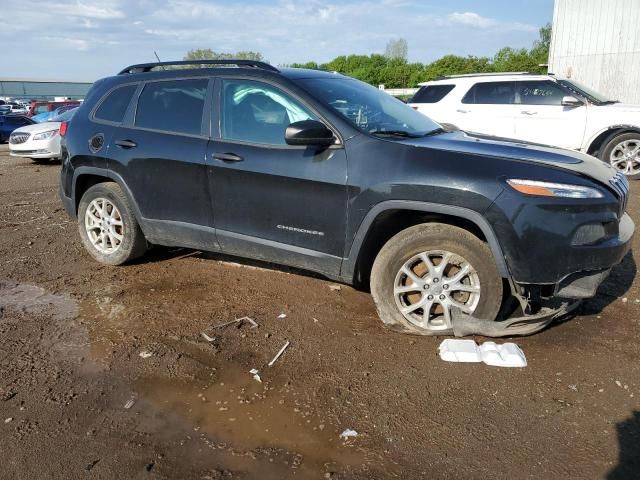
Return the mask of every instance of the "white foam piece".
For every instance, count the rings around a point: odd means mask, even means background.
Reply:
[[[450,362],[482,362],[482,359],[476,343],[472,340],[446,339],[439,345],[439,354],[442,360]]]
[[[506,367],[526,367],[527,363],[526,358],[522,350],[515,343],[507,343],[499,345],[491,341],[485,342],[479,346],[472,340],[446,339],[439,345],[439,354],[442,360],[449,362],[468,363],[476,363],[483,362],[488,365]]]
[[[483,362],[489,365],[507,367],[526,367],[527,363],[526,358],[522,350],[515,343],[507,343],[499,345],[493,342],[486,342],[479,346],[480,354]]]

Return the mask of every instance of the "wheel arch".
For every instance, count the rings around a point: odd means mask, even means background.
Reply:
[[[97,184],[107,182],[113,182],[119,185],[127,197],[133,209],[136,219],[144,232],[143,218],[134,197],[124,179],[118,174],[107,169],[92,167],[79,167],[74,172],[72,184],[72,198],[76,216],[77,214],[80,201],[85,192],[91,187]]]
[[[467,208],[449,205],[414,201],[392,200],[379,203],[369,211],[358,228],[348,254],[343,263],[341,276],[344,281],[358,285],[363,285],[367,282],[374,259],[381,248],[392,236],[404,229],[419,223],[435,222],[444,223],[462,228],[469,231],[482,240],[487,242],[493,255],[499,274],[504,278],[509,278],[509,271],[501,248],[496,235],[488,221],[480,213]]]
[[[604,145],[612,138],[623,133],[634,132],[640,133],[640,127],[629,124],[621,124],[619,125],[614,125],[606,128],[598,133],[590,139],[586,152],[591,155],[596,156]]]

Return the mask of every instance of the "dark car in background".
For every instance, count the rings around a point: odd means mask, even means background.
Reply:
[[[150,244],[196,248],[298,267],[371,290],[381,319],[391,329],[417,334],[470,333],[497,334],[535,332],[580,299],[594,296],[598,286],[629,250],[635,226],[627,213],[628,180],[607,163],[581,153],[445,129],[398,100],[362,82],[335,73],[274,67],[257,61],[198,61],[212,68],[157,69],[166,66],[187,66],[189,61],[129,66],[118,75],[96,82],[70,124],[61,124],[62,145],[61,198],[68,213],[78,219],[80,237],[87,251],[99,262],[118,266],[144,254]],[[507,298],[518,299],[523,317],[495,323]]]
[[[0,115],[0,143],[4,143],[8,141],[12,132],[18,128],[21,127],[34,124],[35,122],[29,118],[25,116],[21,115]]]

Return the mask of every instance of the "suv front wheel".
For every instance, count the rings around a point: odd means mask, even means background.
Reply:
[[[85,192],[80,201],[78,212],[78,225],[82,242],[87,251],[99,262],[111,265],[120,265],[139,257],[147,251],[147,242],[137,222],[129,201],[119,185],[111,182],[97,184],[91,187]]]
[[[451,310],[456,307],[465,313],[481,319],[495,320],[502,302],[502,281],[488,245],[466,230],[446,224],[430,223],[413,226],[397,234],[386,243],[375,259],[371,274],[371,290],[380,318],[388,327],[407,333],[426,335],[448,334],[452,333]]]

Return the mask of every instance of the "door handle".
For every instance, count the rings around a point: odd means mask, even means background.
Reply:
[[[521,111],[521,114],[528,115],[535,115],[539,112],[531,111]]]
[[[212,158],[216,159],[221,160],[225,162],[236,162],[243,161],[242,157],[236,154],[232,153],[214,153]]]
[[[124,149],[129,149],[137,147],[137,143],[133,141],[124,139],[122,140],[116,140],[114,143],[118,146]]]
[[[469,113],[469,110],[459,109],[457,109],[456,112],[461,113]]]

